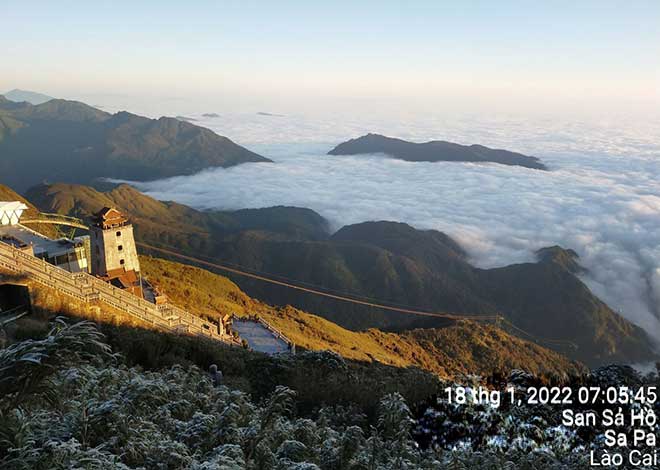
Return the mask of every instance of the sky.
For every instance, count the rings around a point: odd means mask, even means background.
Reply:
[[[357,111],[385,106],[393,110],[435,109],[481,111],[633,112],[643,113],[660,107],[660,1],[555,1],[551,2],[491,1],[277,1],[57,1],[3,0],[0,4],[0,42],[3,48],[0,63],[0,92],[15,88],[34,90],[58,97],[131,103],[135,100],[185,103],[191,108],[210,103],[235,111],[262,109],[281,111],[347,109]]]
[[[0,0],[0,93],[17,88],[85,102],[113,112],[123,109],[148,116],[191,116],[221,134],[277,160],[277,166],[247,165],[138,186],[154,195],[201,207],[239,208],[288,203],[313,208],[338,225],[376,218],[405,221],[418,227],[442,229],[458,239],[480,266],[494,266],[531,259],[534,249],[557,243],[576,249],[592,274],[588,285],[611,306],[656,334],[660,312],[660,131],[660,0],[506,1],[341,1],[167,1],[60,1]],[[552,165],[547,175],[516,168],[410,164],[378,159],[329,159],[323,154],[338,142],[372,131],[415,140],[444,139],[467,144],[476,143],[532,154]],[[220,115],[206,123],[201,115],[212,112]],[[284,115],[277,117],[256,114],[257,110]]]

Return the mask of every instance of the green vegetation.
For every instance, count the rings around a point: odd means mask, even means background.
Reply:
[[[541,251],[539,261],[486,270],[473,267],[458,244],[445,234],[432,230],[417,230],[405,224],[389,222],[370,222],[346,226],[333,235],[327,235],[325,221],[311,210],[284,207],[234,212],[200,211],[175,203],[157,201],[125,185],[108,192],[100,192],[84,186],[59,184],[34,188],[27,195],[43,211],[64,213],[84,218],[105,205],[115,205],[131,216],[138,241],[167,248],[195,257],[239,266],[335,292],[433,311],[467,314],[500,314],[531,335],[513,329],[509,332],[528,339],[536,337],[574,342],[578,349],[559,349],[573,358],[592,366],[614,362],[642,362],[656,357],[647,334],[600,301],[577,276],[579,264],[574,252],[557,247]],[[250,296],[278,305],[292,305],[318,314],[342,327],[357,330],[376,328],[396,331],[444,326],[443,320],[411,316],[333,300],[250,279],[229,275]]]
[[[449,385],[413,369],[398,369],[375,364],[357,364],[330,353],[306,352],[297,357],[270,358],[236,348],[227,348],[224,367],[230,380],[236,372],[246,378],[247,391],[233,380],[213,387],[211,377],[179,355],[180,365],[158,364],[159,370],[144,368],[134,347],[140,342],[145,349],[166,336],[152,331],[136,338],[125,331],[104,338],[91,322],[69,323],[58,317],[49,331],[37,338],[14,342],[0,350],[0,466],[4,469],[161,469],[268,470],[272,469],[327,470],[472,468],[476,469],[515,468],[568,469],[588,466],[588,449],[603,451],[603,427],[572,429],[558,424],[560,408],[551,406],[492,407],[467,403],[461,407],[435,395]],[[569,386],[615,387],[622,384],[634,391],[644,385],[659,385],[657,373],[643,378],[630,369],[611,367],[571,380]],[[490,386],[515,386],[523,402],[526,386],[542,382],[530,375],[516,371]],[[648,412],[653,405],[647,402],[641,405]],[[630,424],[618,429],[630,433]],[[190,354],[184,346],[177,353]]]
[[[361,412],[372,419],[375,415],[378,401],[382,393],[399,393],[412,402],[422,401],[429,396],[440,391],[443,383],[437,376],[413,367],[394,367],[378,363],[347,360],[336,354],[328,351],[304,352],[293,356],[289,355],[274,357],[202,338],[177,335],[141,328],[98,322],[97,327],[113,351],[120,354],[121,362],[129,366],[155,371],[176,366],[207,370],[210,364],[217,364],[224,376],[224,383],[233,388],[240,389],[258,401],[268,396],[279,386],[284,385],[296,390],[298,410],[310,413],[322,406],[358,406]],[[49,318],[43,315],[38,319],[20,320],[10,333],[9,350],[18,344],[31,348],[39,347],[42,343],[53,349],[57,345],[47,341],[49,321],[58,321],[54,313]],[[8,381],[9,386],[22,388],[18,383],[11,385]],[[54,372],[54,366],[47,370]]]
[[[512,336],[494,326],[467,321],[451,322],[442,328],[422,329],[398,333],[388,333],[373,329],[363,332],[351,331],[322,318],[291,307],[272,307],[249,297],[227,278],[201,269],[151,257],[141,257],[141,266],[148,279],[158,285],[173,303],[201,316],[217,319],[230,312],[238,316],[259,315],[281,331],[300,348],[311,350],[330,350],[348,359],[379,362],[400,367],[416,366],[444,377],[453,377],[473,373],[484,375],[516,369],[523,369],[538,375],[554,375],[561,376],[583,372],[582,366],[571,362],[559,354]]]
[[[322,468],[355,468],[359,461],[368,462],[372,457],[385,464],[391,457],[418,466],[432,457],[416,451],[410,438],[410,412],[401,395],[384,391],[373,437],[359,425],[366,425],[366,416],[349,408],[318,405],[313,415],[318,417],[317,423],[305,417],[300,394],[287,387],[277,386],[262,399],[253,403],[245,393],[222,386],[213,387],[209,378],[197,368],[176,366],[157,372],[146,372],[139,368],[128,368],[119,357],[110,355],[110,350],[92,324],[85,322],[69,325],[58,319],[53,329],[42,339],[22,341],[0,350],[0,465],[6,469],[97,468],[252,468],[256,469],[293,468],[299,463],[310,462],[297,468],[319,468],[313,465],[328,462]],[[353,374],[340,358],[316,354],[301,358],[295,367],[322,372],[347,377]],[[395,438],[401,445],[390,445]],[[379,453],[374,454],[376,441]]]
[[[199,211],[174,202],[160,202],[143,194],[125,183],[105,193],[88,186],[69,184],[43,184],[30,189],[25,196],[44,212],[54,212],[86,219],[103,207],[114,206],[129,214],[136,229],[136,235],[142,241],[181,247],[187,252],[208,253],[221,238],[233,239],[247,233],[257,239],[274,237],[284,240],[294,239],[301,240],[327,238],[327,222],[313,210],[290,207],[277,207],[255,210],[248,209],[230,212],[214,211]]]
[[[206,168],[220,166],[225,167],[247,162],[266,162],[270,161],[209,130],[177,119],[163,117],[156,120],[122,112],[113,115],[79,102],[54,99],[38,105],[11,102],[0,95],[0,172],[4,182],[19,190],[24,190],[45,180],[88,183],[99,177],[110,177],[134,179],[155,179],[170,176],[194,173]]]

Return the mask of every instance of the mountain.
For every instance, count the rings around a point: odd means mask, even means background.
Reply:
[[[232,212],[210,211],[201,212],[176,203],[157,201],[124,184],[108,193],[77,185],[42,185],[29,191],[27,197],[43,211],[61,213],[86,218],[102,206],[113,205],[127,212],[135,223],[137,239],[152,245],[171,249],[190,256],[236,265],[328,292],[422,310],[474,315],[503,315],[509,323],[504,325],[511,333],[555,348],[575,359],[593,365],[615,362],[641,362],[657,357],[647,334],[615,312],[593,294],[577,275],[579,268],[577,254],[557,246],[538,251],[538,262],[517,264],[495,269],[478,269],[471,265],[459,244],[445,234],[434,230],[418,230],[406,224],[390,222],[368,222],[346,226],[330,235],[325,220],[311,210],[283,207]],[[250,295],[276,305],[291,305],[320,315],[350,330],[377,328],[397,331],[446,326],[447,320],[409,315],[336,300],[232,275],[232,279]]]
[[[283,241],[324,239],[328,237],[328,222],[314,211],[307,209],[281,206],[262,209],[246,209],[235,211],[198,211],[187,206],[173,202],[161,202],[143,194],[131,186],[123,184],[106,193],[87,186],[71,184],[40,185],[32,188],[26,193],[27,198],[44,211],[71,215],[85,219],[97,212],[99,207],[115,206],[130,215],[138,236],[145,241],[156,241],[163,245],[180,247],[187,251],[203,254],[212,251],[216,239],[231,239],[240,234],[250,233],[255,237]]]
[[[36,106],[25,102],[16,103],[0,96],[0,180],[20,191],[46,180],[67,182],[88,183],[99,177],[148,180],[179,175],[192,174],[210,167],[226,167],[248,162],[269,162],[271,161],[236,144],[229,139],[199,126],[173,118],[150,119],[126,112],[120,112],[113,115],[79,102],[54,99]]]
[[[547,170],[546,166],[537,158],[505,150],[493,149],[480,145],[471,145],[467,146],[444,141],[432,141],[424,143],[415,143],[371,133],[366,135],[340,144],[330,151],[329,155],[385,154],[391,157],[412,162],[437,162],[442,161],[465,162],[492,162],[505,165],[518,166],[541,170]]]
[[[300,351],[296,354],[269,356],[198,337],[167,334],[124,322],[113,323],[113,313],[100,306],[92,321],[79,321],[66,300],[56,309],[44,308],[5,327],[0,348],[1,416],[5,438],[0,456],[0,468],[80,468],[83,461],[86,468],[348,469],[367,468],[538,468],[569,469],[590,467],[584,448],[600,455],[608,449],[602,437],[608,426],[600,422],[569,432],[558,426],[565,408],[528,403],[524,398],[527,387],[554,387],[628,390],[635,396],[660,386],[658,373],[643,376],[630,367],[610,366],[582,374],[534,375],[518,370],[497,372],[488,377],[460,374],[450,382],[415,367],[396,367],[376,361],[349,360],[329,351]],[[485,387],[500,392],[502,401],[460,407],[450,396],[465,388]],[[57,297],[58,293],[47,286],[31,286],[37,299]],[[575,413],[598,412],[603,408],[591,403],[575,403]],[[219,385],[207,371],[210,363],[221,367],[223,374]],[[634,400],[620,405],[621,414],[640,408]],[[629,421],[616,428],[623,434],[632,436],[634,426]],[[505,399],[511,388],[521,400],[513,407]],[[495,335],[474,347],[484,353],[489,340],[497,343],[502,339]],[[640,446],[652,459],[654,447]],[[454,346],[443,337],[442,342],[450,352]],[[622,449],[623,458],[636,457],[628,450]],[[172,266],[175,272],[192,268]],[[461,358],[471,356],[460,350]]]
[[[258,314],[295,342],[298,349],[332,351],[347,359],[385,364],[397,367],[415,366],[446,378],[453,378],[470,373],[488,376],[496,372],[507,372],[513,369],[523,369],[531,373],[555,376],[576,375],[587,371],[584,367],[553,351],[515,337],[494,326],[467,321],[450,322],[446,327],[397,333],[385,332],[374,329],[362,332],[356,332],[345,329],[327,320],[292,307],[275,307],[250,297],[228,278],[199,268],[148,256],[141,256],[142,274],[174,303],[199,316],[217,320],[230,313],[240,317]],[[46,288],[33,283],[31,287],[33,295],[45,299],[57,295]],[[285,208],[275,208],[264,217],[265,223],[284,219]],[[246,226],[253,226],[254,213],[241,212],[234,216]],[[124,198],[129,195],[130,186],[122,186],[115,191],[114,198]],[[105,320],[115,323],[132,320],[121,316]],[[0,198],[6,195],[14,196],[8,188],[0,187]],[[30,216],[37,210],[30,204]],[[45,308],[44,300],[38,307]]]
[[[415,366],[447,378],[454,378],[469,373],[487,376],[496,371],[509,371],[513,369],[523,369],[533,374],[574,375],[585,371],[583,367],[550,350],[511,335],[493,326],[469,321],[459,321],[441,328],[408,331],[401,333],[388,333],[373,329],[361,332],[350,331],[323,318],[292,307],[273,307],[250,297],[227,278],[202,269],[156,258],[142,257],[141,264],[144,274],[161,288],[173,302],[196,314],[213,318],[232,312],[239,316],[258,314],[293,341],[299,349],[333,351],[348,359],[380,363],[401,367]]]
[[[229,279],[194,267],[145,256],[140,258],[144,274],[175,302],[203,317],[215,317],[231,311],[240,316],[257,313],[300,345],[296,355],[269,356],[202,338],[157,332],[131,318],[121,318],[101,303],[92,312],[75,311],[75,303],[50,287],[27,282],[38,309],[6,327],[0,343],[3,429],[22,429],[32,453],[9,449],[0,454],[0,467],[42,468],[78,466],[82,458],[106,468],[145,466],[208,467],[244,468],[251,457],[255,468],[303,468],[287,457],[314,462],[304,468],[338,468],[336,462],[374,462],[384,469],[402,453],[387,453],[398,446],[417,467],[423,454],[410,455],[410,450],[434,448],[424,468],[437,468],[439,452],[452,452],[453,460],[441,457],[448,465],[484,468],[484,453],[488,454],[488,468],[516,467],[547,468],[547,453],[538,457],[537,446],[545,446],[561,468],[584,468],[588,465],[579,450],[587,447],[602,450],[603,426],[590,427],[569,435],[556,432],[562,408],[541,409],[536,405],[458,407],[447,398],[446,388],[486,386],[505,394],[510,386],[523,391],[530,386],[627,388],[633,392],[660,384],[657,374],[642,376],[629,367],[611,366],[586,373],[582,365],[530,342],[516,338],[496,326],[461,320],[445,326],[393,333],[373,330],[354,332],[292,307],[273,307],[248,296]],[[405,240],[439,243],[437,256],[463,256],[450,238],[431,231],[416,233],[402,224],[395,224],[381,243],[396,251],[406,249]],[[159,204],[123,185],[109,199],[130,197],[135,209],[164,215]],[[543,262],[565,269],[576,254],[555,246],[538,253]],[[369,223],[345,229],[342,240],[372,236]],[[222,385],[214,387],[206,368],[217,363],[223,371]],[[578,405],[577,412],[592,412],[593,403]],[[297,217],[312,223],[315,217],[294,210]],[[90,420],[80,418],[81,402],[89,411]],[[394,429],[411,442],[402,443],[386,426]],[[52,452],[53,446],[67,446],[67,452]],[[73,198],[64,202],[74,211],[77,206]],[[288,208],[278,208],[279,218],[285,218]],[[75,436],[84,436],[85,447],[78,445]],[[349,461],[358,448],[362,456]],[[378,229],[388,231],[388,224],[380,223]],[[632,433],[631,426],[623,426],[622,432]],[[90,191],[90,200],[100,196]]]
[[[7,99],[16,102],[27,102],[34,105],[38,105],[54,99],[53,97],[43,94],[35,92],[17,89],[14,89],[4,94]]]

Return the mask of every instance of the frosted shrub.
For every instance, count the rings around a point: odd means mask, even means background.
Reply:
[[[584,468],[585,449],[603,447],[600,431],[591,440],[557,425],[557,419],[546,416],[553,410],[538,408],[499,409],[474,405],[460,407],[440,400],[420,411],[414,420],[409,406],[399,392],[384,395],[371,422],[356,404],[325,406],[303,416],[297,416],[297,392],[280,385],[257,404],[246,393],[223,386],[213,387],[207,374],[195,367],[174,366],[157,372],[128,367],[109,351],[95,327],[88,323],[70,325],[59,318],[45,340],[28,340],[0,350],[0,469],[55,469],[62,468],[109,469],[139,468],[152,469],[256,470],[291,469],[356,470],[419,469]],[[302,359],[283,359],[294,364],[311,363],[316,374],[328,369],[344,371],[347,362],[331,353],[305,353]],[[612,383],[621,378],[621,371],[610,368],[592,376],[594,380]],[[517,371],[513,381],[521,383],[534,379]],[[624,370],[624,377],[640,379]]]

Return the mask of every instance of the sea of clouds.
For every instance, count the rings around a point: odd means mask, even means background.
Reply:
[[[275,161],[206,171],[195,175],[145,183],[133,182],[138,188],[161,200],[173,200],[202,209],[233,209],[288,205],[312,208],[328,219],[333,227],[370,220],[404,221],[418,228],[434,228],[448,233],[465,247],[476,266],[491,267],[533,260],[536,249],[557,244],[576,250],[589,273],[583,277],[590,288],[607,303],[660,340],[660,119],[632,121],[623,116],[583,120],[548,117],[523,118],[470,116],[399,116],[387,119],[380,116],[340,116],[322,117],[221,114],[213,119],[198,115],[188,116]],[[416,141],[438,139],[467,144],[476,143],[537,156],[552,169],[548,172],[500,165],[444,162],[432,163],[411,163],[378,156],[329,156],[325,154],[340,142],[371,131]]]

